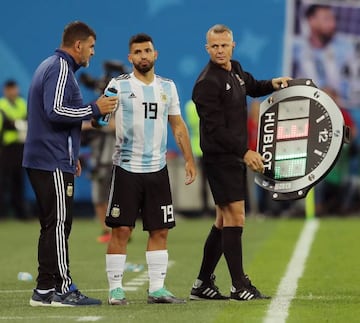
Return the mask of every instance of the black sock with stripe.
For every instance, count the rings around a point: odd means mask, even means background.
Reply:
[[[199,280],[206,284],[210,283],[210,278],[213,273],[218,262],[222,254],[222,230],[213,225],[208,236],[204,246],[202,263],[198,277]]]
[[[243,269],[242,252],[242,237],[243,227],[224,227],[222,236],[223,248],[224,255],[228,266],[229,272],[232,280],[232,284],[237,290],[243,286],[243,281],[244,273]]]

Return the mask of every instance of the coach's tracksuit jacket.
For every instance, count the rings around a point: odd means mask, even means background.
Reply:
[[[57,48],[54,54],[42,62],[35,72],[30,88],[28,99],[28,130],[24,150],[23,163],[23,167],[49,171],[53,171],[58,168],[64,172],[75,173],[77,159],[79,154],[81,125],[83,120],[88,120],[92,117],[100,117],[99,107],[94,103],[86,105],[83,104],[79,87],[74,74],[80,67],[69,54]]]

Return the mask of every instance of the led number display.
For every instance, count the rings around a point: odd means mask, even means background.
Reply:
[[[309,117],[310,105],[310,99],[298,99],[300,100],[279,102],[278,107],[278,120],[285,120],[301,118],[307,118]]]
[[[275,162],[275,171],[274,178],[277,179],[291,178],[305,175],[306,165],[306,158],[291,158],[293,159],[285,160],[280,160]]]
[[[302,140],[285,141],[281,141],[277,142],[276,148],[275,151],[275,160],[293,159],[304,158],[307,156],[307,139],[300,139]]]
[[[258,185],[272,192],[274,199],[295,199],[305,197],[308,190],[326,175],[333,166],[340,152],[343,143],[348,141],[349,129],[345,126],[341,112],[333,100],[324,92],[318,89],[311,80],[299,79],[289,81],[289,86],[278,91],[261,103],[260,108],[258,138],[258,151],[264,159],[264,174],[257,174],[255,180]]]
[[[289,139],[299,138],[308,136],[309,124],[309,120],[308,118],[306,119],[302,119],[288,120],[278,121],[277,130],[277,138],[278,140]]]

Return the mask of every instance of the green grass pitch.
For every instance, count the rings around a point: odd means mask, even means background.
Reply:
[[[0,274],[0,322],[133,322],[219,322],[263,322],[271,300],[243,302],[227,301],[189,301],[185,304],[173,305],[158,304],[154,305],[146,304],[147,281],[143,286],[135,286],[130,284],[145,272],[125,272],[124,283],[136,290],[126,292],[129,306],[110,306],[106,304],[107,294],[107,282],[105,270],[105,258],[106,246],[95,242],[101,226],[94,219],[79,219],[75,218],[70,239],[70,265],[73,278],[80,290],[86,294],[103,300],[103,305],[95,307],[75,308],[33,308],[29,306],[29,301],[35,282],[17,281],[17,273],[21,271],[29,272],[36,277],[37,242],[39,227],[37,221],[26,223],[10,220],[0,222]],[[298,282],[297,292],[290,306],[287,322],[360,322],[360,217],[338,218],[322,218],[308,257],[303,275]],[[244,266],[252,281],[263,293],[275,296],[280,281],[284,274],[305,221],[300,219],[263,219],[248,217],[243,237]],[[167,288],[179,297],[188,298],[191,286],[198,272],[201,260],[203,244],[212,223],[211,219],[178,219],[177,227],[170,231],[168,244],[169,256],[172,264],[168,271],[166,282]],[[145,265],[145,251],[147,235],[139,223],[134,231],[132,240],[128,247],[127,262]],[[222,258],[216,271],[217,283],[223,293],[229,294],[230,279],[224,259]]]

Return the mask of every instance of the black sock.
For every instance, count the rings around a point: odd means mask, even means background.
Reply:
[[[242,280],[244,276],[242,257],[242,237],[243,227],[224,227],[222,236],[223,248],[224,255],[228,266],[229,271],[232,281],[232,285],[238,290],[243,284]]]
[[[217,228],[213,225],[208,236],[204,246],[202,263],[198,277],[201,280],[206,284],[210,282],[210,278],[213,273],[218,262],[221,257],[222,253],[222,230]]]

